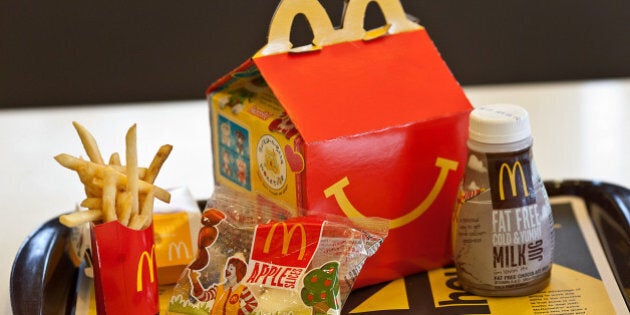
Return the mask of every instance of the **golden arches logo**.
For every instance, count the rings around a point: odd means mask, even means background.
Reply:
[[[173,251],[176,255],[175,259],[179,259],[178,260],[182,258],[182,253],[183,251],[185,255],[184,258],[186,259],[190,259],[191,257],[189,252],[188,247],[185,242],[182,241],[178,242],[170,242],[168,248],[168,258],[169,262],[174,260],[173,255]]]
[[[433,203],[443,188],[450,171],[456,170],[459,162],[438,157],[436,160],[435,165],[441,169],[437,179],[429,193],[421,203],[411,211],[399,217],[390,220],[390,229],[394,229],[405,225],[413,221],[422,215]],[[339,181],[324,190],[325,197],[328,198],[334,196],[341,210],[349,217],[365,217],[349,200],[343,189],[350,184],[346,176]]]
[[[529,196],[529,193],[526,181],[525,173],[523,169],[522,165],[520,161],[516,161],[511,168],[508,163],[502,163],[500,167],[499,174],[499,179],[498,183],[499,187],[499,192],[500,200],[505,200],[504,181],[503,183],[504,175],[504,171],[507,170],[508,174],[509,181],[511,189],[512,197],[517,197],[516,176],[516,171],[518,168],[520,176],[523,192],[525,196]]]
[[[138,261],[137,272],[137,292],[143,291],[143,274],[145,263],[146,260],[146,265],[148,265],[149,271],[150,281],[151,283],[155,282],[154,258],[155,248],[155,243],[151,248],[151,252],[143,251]]]
[[[269,253],[272,240],[274,234],[278,226],[282,226],[283,239],[282,250],[281,254],[287,255],[289,247],[290,242],[296,230],[299,228],[301,233],[301,244],[299,253],[298,260],[303,260],[305,254],[306,246],[306,231],[303,225],[299,223],[297,224],[293,224],[290,230],[285,222],[280,222],[272,225],[267,236],[263,249],[263,253]]]

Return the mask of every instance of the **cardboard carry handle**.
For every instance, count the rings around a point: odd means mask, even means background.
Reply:
[[[268,37],[268,42],[257,55],[262,56],[288,52],[299,52],[317,50],[327,45],[355,40],[370,40],[388,34],[393,34],[422,28],[421,26],[408,19],[399,0],[347,0],[343,16],[342,28],[335,29],[325,9],[318,0],[282,0],[278,6],[271,22]],[[294,19],[299,14],[304,14],[313,32],[313,44],[294,48],[290,40],[292,26]],[[387,24],[382,27],[367,31],[364,27],[364,17],[368,6],[371,2],[378,3]]]

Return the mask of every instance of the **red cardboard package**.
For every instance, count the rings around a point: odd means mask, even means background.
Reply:
[[[153,230],[153,224],[142,230],[134,230],[122,225],[116,221],[91,226],[92,258],[94,263],[95,291],[97,310],[97,314],[159,314],[158,280],[156,276],[157,270],[155,256],[155,250]]]
[[[348,0],[341,28],[335,28],[322,5],[317,0],[285,0],[280,3],[271,23],[268,44],[238,68],[209,87],[207,91],[211,114],[215,182],[232,188],[253,191],[311,213],[329,213],[354,217],[381,217],[390,219],[390,234],[378,253],[368,260],[354,287],[359,287],[442,266],[451,262],[450,219],[466,156],[467,118],[472,107],[423,27],[409,20],[398,0]],[[289,40],[293,18],[302,13],[311,25],[314,37],[312,45],[293,48]],[[363,26],[364,14],[369,3],[377,3],[387,23],[382,27],[366,31]]]

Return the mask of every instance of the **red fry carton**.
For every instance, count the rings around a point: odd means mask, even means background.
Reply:
[[[356,287],[388,280],[448,264],[451,258],[449,233],[451,213],[464,166],[469,112],[472,107],[423,27],[409,20],[398,0],[347,0],[341,29],[335,28],[318,0],[285,0],[280,3],[271,23],[268,44],[239,67],[210,86],[206,92],[210,106],[215,179],[218,184],[255,192],[313,213],[334,213],[351,217],[374,216],[390,219],[390,234],[377,254],[368,260],[357,282]],[[293,18],[302,13],[310,23],[314,36],[312,45],[293,48],[289,40]],[[385,26],[366,31],[362,26],[368,3],[377,3],[387,21]]]
[[[117,221],[94,225],[91,230],[92,254],[95,282],[97,314],[159,314],[158,281],[156,275],[157,270],[156,265],[153,225],[143,230],[134,230],[122,225]]]

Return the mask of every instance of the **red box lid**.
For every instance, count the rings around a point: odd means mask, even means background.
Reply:
[[[471,105],[424,29],[386,36],[370,41],[357,40],[324,47],[320,50],[306,53],[286,53],[255,58],[254,62],[272,90],[289,115],[304,139],[308,142],[327,140],[435,118],[471,110]]]

